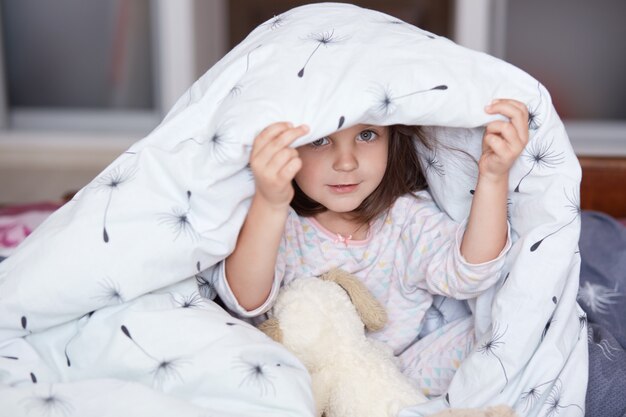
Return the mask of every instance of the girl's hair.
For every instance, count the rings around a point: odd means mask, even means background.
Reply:
[[[432,140],[426,136],[420,126],[393,125],[388,127],[389,140],[388,145],[388,153],[386,170],[379,186],[352,212],[354,219],[365,224],[369,222],[388,210],[399,196],[409,193],[413,193],[427,188],[427,182],[419,160],[418,153],[413,142],[414,138],[418,140],[429,150],[433,150],[434,144]],[[308,197],[298,186],[294,179],[292,183],[295,191],[295,195],[290,204],[298,215],[306,217],[326,211],[325,207]]]

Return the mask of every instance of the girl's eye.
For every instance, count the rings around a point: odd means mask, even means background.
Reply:
[[[370,142],[374,140],[378,137],[378,134],[372,130],[365,130],[359,133],[358,139],[365,142]]]
[[[327,137],[323,137],[323,138],[318,139],[311,142],[310,145],[314,147],[320,147],[329,143],[329,141]]]

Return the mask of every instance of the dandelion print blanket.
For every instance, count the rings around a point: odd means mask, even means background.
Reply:
[[[203,272],[231,253],[255,188],[247,163],[253,139],[267,124],[282,120],[309,124],[311,131],[297,146],[357,123],[425,125],[443,143],[479,156],[483,126],[496,117],[482,111],[494,97],[514,98],[527,104],[530,111],[530,143],[510,174],[509,214],[514,243],[498,285],[471,303],[477,339],[476,349],[462,364],[445,395],[420,406],[404,410],[402,416],[419,416],[450,407],[475,407],[506,402],[522,416],[583,416],[587,373],[587,322],[576,302],[580,259],[577,247],[580,227],[578,193],[581,170],[545,87],[524,72],[493,57],[467,49],[387,15],[349,5],[329,3],[297,7],[261,25],[188,89],[154,131],[132,146],[35,231],[0,266],[0,410],[9,416],[216,416],[312,416],[314,412],[308,374],[292,355],[249,325],[228,315],[213,302],[213,285]],[[477,167],[457,152],[422,152],[431,191],[441,208],[460,222],[469,212]]]

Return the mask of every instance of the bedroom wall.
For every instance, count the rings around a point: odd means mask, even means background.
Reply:
[[[4,98],[7,87],[0,81],[0,205],[34,202],[45,200],[59,200],[64,194],[80,189],[134,142],[146,135],[153,128],[188,86],[224,54],[227,48],[226,44],[224,16],[227,5],[227,0],[178,0],[174,2],[167,0],[150,0],[152,8],[158,11],[152,20],[160,26],[155,38],[157,45],[153,63],[159,81],[154,89],[160,110],[151,122],[149,117],[144,117],[137,122],[120,121],[125,127],[113,126],[118,122],[108,123],[106,118],[88,116],[78,118],[79,122],[72,126],[58,127],[57,114],[43,112],[32,127],[14,126],[24,123],[20,120],[14,121],[8,111]],[[4,68],[0,64],[0,80],[5,77]],[[85,128],[94,121],[99,127]],[[0,42],[0,54],[4,43]],[[67,3],[75,0],[63,0]]]

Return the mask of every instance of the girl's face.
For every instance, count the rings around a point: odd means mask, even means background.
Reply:
[[[333,212],[346,213],[353,211],[376,189],[381,182],[386,170],[388,150],[388,128],[380,126],[370,126],[361,124],[335,133],[298,148],[299,155],[302,161],[302,167],[295,177],[296,183],[307,196]]]

